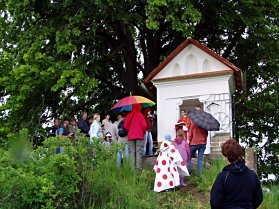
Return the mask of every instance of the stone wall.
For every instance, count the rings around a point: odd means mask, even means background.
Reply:
[[[211,155],[213,156],[217,156],[222,154],[221,151],[221,147],[224,142],[230,139],[230,133],[216,133],[211,139]]]

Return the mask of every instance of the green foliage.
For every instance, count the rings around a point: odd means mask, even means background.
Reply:
[[[22,131],[20,134],[10,135],[11,144],[5,149],[1,149],[0,165],[0,180],[1,184],[0,199],[0,208],[80,208],[87,200],[87,196],[92,193],[93,188],[88,187],[90,176],[87,175],[99,167],[99,165],[115,156],[117,145],[113,146],[109,149],[104,149],[99,140],[89,143],[88,138],[81,137],[73,141],[67,138],[50,138],[45,141],[44,145],[33,151],[32,150],[32,145],[28,140],[28,135],[26,131]],[[64,147],[63,153],[55,154],[57,147]]]
[[[228,1],[206,0],[202,1],[156,0],[143,1],[137,0],[115,0],[95,1],[91,0],[71,1],[31,1],[9,0],[0,2],[0,98],[0,117],[0,138],[6,137],[10,130],[17,131],[23,128],[28,128],[34,137],[40,135],[41,124],[48,122],[55,117],[62,117],[66,115],[75,115],[81,110],[105,112],[111,108],[113,101],[131,93],[135,94],[146,95],[137,76],[142,73],[144,78],[188,36],[192,36],[231,61],[244,72],[244,91],[236,93],[236,121],[238,138],[249,146],[257,147],[259,165],[261,176],[266,177],[268,173],[278,174],[278,134],[278,68],[278,18],[279,4],[277,0],[263,1],[254,0],[246,1]],[[6,104],[3,98],[7,98]]]
[[[271,184],[264,187],[263,192],[264,200],[260,207],[260,208],[265,209],[276,209],[278,206],[277,202],[279,201],[279,186],[274,184]]]
[[[176,31],[182,32],[183,36],[186,37],[192,35],[191,33],[194,29],[195,25],[200,21],[201,15],[199,11],[193,5],[191,1],[187,1],[173,0],[169,1],[165,0],[151,0],[147,2],[147,6],[146,11],[147,17],[146,23],[148,28],[153,29],[159,30],[162,22],[170,22],[172,25],[172,29]]]

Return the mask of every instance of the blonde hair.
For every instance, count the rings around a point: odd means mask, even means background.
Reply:
[[[100,114],[96,113],[95,115],[94,113],[93,119],[96,120],[99,116],[100,118]]]

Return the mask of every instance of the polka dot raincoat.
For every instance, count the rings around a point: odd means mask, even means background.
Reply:
[[[187,169],[186,164],[183,160],[177,149],[169,141],[165,140],[164,140],[161,145],[160,149],[160,153],[154,166],[154,171],[156,172],[156,176],[154,184],[154,191],[156,192],[160,192],[174,187],[180,185],[180,180],[179,175],[184,176],[189,176],[189,173]]]

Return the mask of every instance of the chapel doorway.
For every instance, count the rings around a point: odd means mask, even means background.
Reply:
[[[183,100],[183,102],[180,106],[180,108],[179,115],[181,111],[184,110],[185,110],[187,114],[188,110],[196,108],[195,107],[195,105],[201,105],[201,109],[204,110],[203,103],[200,102],[199,99],[191,99],[187,100]],[[180,115],[179,116],[180,118]]]

